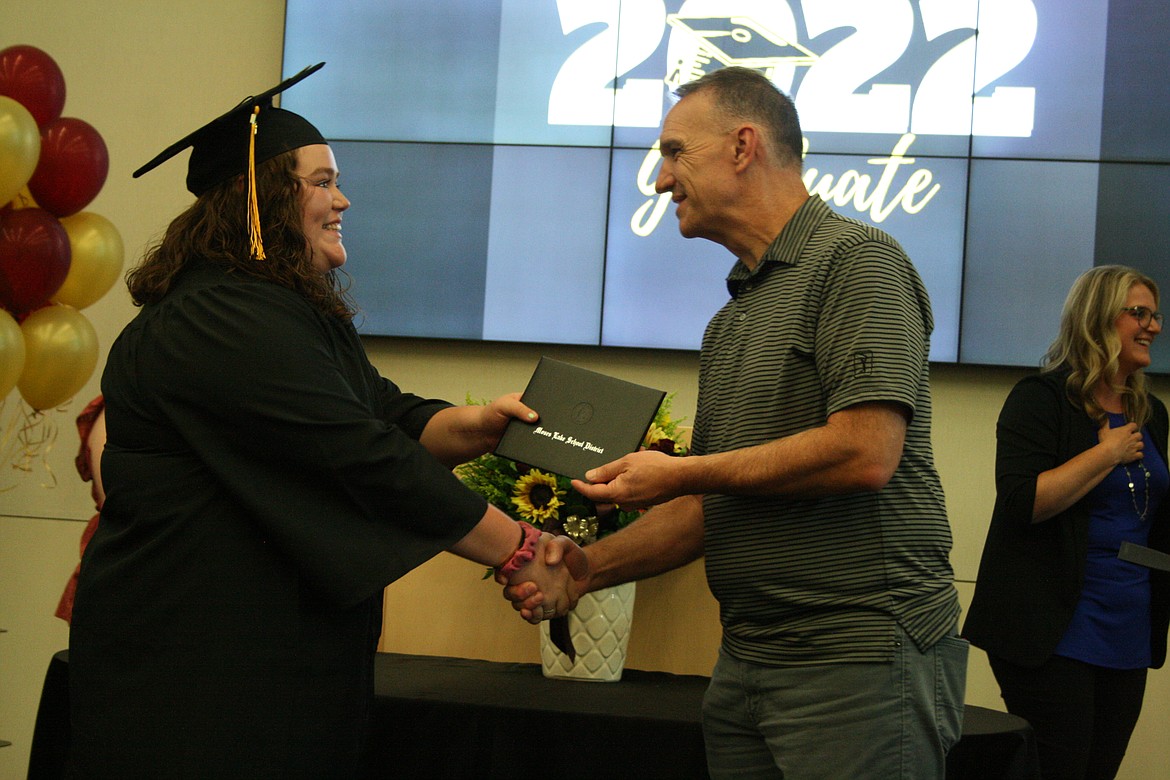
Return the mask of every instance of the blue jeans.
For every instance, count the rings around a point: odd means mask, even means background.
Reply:
[[[936,780],[945,776],[945,754],[960,737],[964,703],[968,643],[957,636],[947,636],[924,653],[898,628],[894,660],[889,663],[843,663],[795,667],[766,667],[738,661],[721,652],[703,703],[703,724],[709,772],[713,780],[759,778],[795,780],[921,780]]]

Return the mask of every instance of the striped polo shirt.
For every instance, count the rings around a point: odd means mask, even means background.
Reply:
[[[756,445],[823,425],[830,414],[862,402],[895,401],[911,411],[902,458],[890,482],[881,491],[805,499],[765,496],[708,495],[704,498],[706,571],[711,590],[720,603],[724,650],[739,660],[774,666],[835,662],[879,662],[891,659],[897,622],[923,650],[953,629],[960,611],[949,559],[951,537],[941,485],[933,464],[928,352],[933,323],[927,292],[914,266],[894,239],[880,230],[834,213],[818,196],[803,205],[771,245],[753,272],[737,261],[727,280],[732,297],[709,323],[702,343],[698,408],[693,437],[694,454],[715,453]]]

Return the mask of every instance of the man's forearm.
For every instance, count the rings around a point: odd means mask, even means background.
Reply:
[[[617,533],[612,534],[585,548],[590,566],[589,590],[594,591],[617,584],[651,577],[682,566],[703,556],[703,527],[702,496],[689,495],[680,497],[651,509],[635,522]]]
[[[826,425],[757,446],[705,456],[692,462],[684,481],[705,492],[744,495],[784,495],[799,498],[814,498],[826,495],[880,490],[889,481],[901,458],[907,422],[905,409],[895,404],[867,403],[831,415]]]

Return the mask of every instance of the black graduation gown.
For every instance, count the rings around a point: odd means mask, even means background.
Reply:
[[[487,507],[416,441],[431,416],[447,404],[404,394],[370,365],[352,325],[318,313],[298,294],[274,284],[233,275],[207,262],[184,271],[162,303],[146,306],[114,342],[102,380],[109,436],[101,467],[107,494],[100,525],[83,558],[69,646],[75,769],[81,777],[348,777],[358,772],[373,692],[372,666],[381,624],[382,587],[465,536]]]

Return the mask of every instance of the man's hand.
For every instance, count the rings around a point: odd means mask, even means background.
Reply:
[[[572,480],[573,487],[587,498],[597,503],[607,503],[619,505],[624,509],[640,509],[663,503],[687,492],[680,472],[687,458],[671,456],[655,450],[642,450],[628,455],[587,472],[586,477],[588,481]]]

